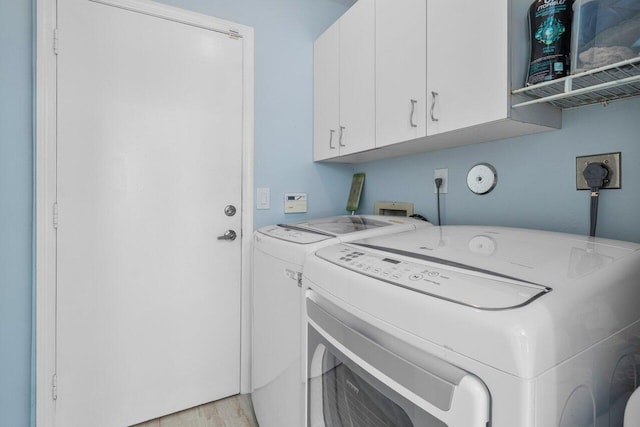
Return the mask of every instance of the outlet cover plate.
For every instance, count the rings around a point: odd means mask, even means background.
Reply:
[[[435,169],[434,172],[434,181],[436,177],[437,178],[441,178],[444,180],[443,181],[440,188],[440,194],[444,194],[448,193],[448,168],[444,168],[440,169]],[[434,183],[434,189],[433,193],[436,194],[437,192],[437,188],[435,185],[435,181]]]
[[[256,195],[256,210],[265,210],[270,209],[270,188],[257,188]]]
[[[610,172],[608,178],[609,182],[604,185],[603,189],[621,189],[621,152],[614,152],[616,153],[611,153],[576,157],[576,190],[588,190],[590,189],[583,175],[583,172],[587,165],[591,163],[604,163],[608,168]]]

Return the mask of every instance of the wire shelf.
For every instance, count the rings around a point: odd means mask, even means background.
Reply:
[[[540,103],[550,103],[563,109],[577,107],[597,103],[606,103],[611,101],[640,95],[640,56],[631,59],[566,77],[518,89],[513,91],[513,95],[523,95],[535,99],[514,104],[514,108]]]

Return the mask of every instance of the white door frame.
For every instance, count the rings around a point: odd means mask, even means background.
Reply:
[[[56,334],[56,237],[54,204],[57,198],[57,125],[57,63],[56,59],[57,41],[55,30],[57,26],[56,2],[49,0],[37,0],[36,35],[36,171],[36,402],[36,426],[53,426],[55,412]],[[253,227],[254,139],[254,30],[250,27],[146,0],[88,0],[143,13],[153,16],[228,34],[233,37],[242,37],[244,42],[243,61],[243,117],[242,226],[241,341],[241,370],[240,387],[241,393],[250,393],[251,317],[251,248]]]

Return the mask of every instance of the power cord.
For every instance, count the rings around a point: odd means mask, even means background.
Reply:
[[[591,199],[590,208],[590,236],[594,237],[596,231],[598,207],[599,191],[605,184],[609,182],[607,178],[609,174],[609,170],[604,163],[589,163],[583,172],[583,175],[591,191],[590,201]]]
[[[428,219],[424,216],[420,214],[414,214],[409,217],[413,218],[428,222]]]
[[[437,208],[438,226],[442,225],[441,224],[440,205],[440,188],[443,182],[443,178],[439,177],[434,179],[437,191]]]

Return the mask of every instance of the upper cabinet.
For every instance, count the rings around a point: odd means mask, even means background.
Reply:
[[[337,22],[321,35],[314,44],[314,160],[321,160],[339,156],[338,139],[338,132],[340,124],[339,113],[340,107],[339,86],[339,26]]]
[[[458,2],[447,0],[429,0],[427,18],[427,96],[428,100],[427,135],[436,135],[507,118],[509,113],[508,16],[509,0],[471,1]]]
[[[375,135],[355,151],[335,153],[332,160],[343,162],[359,162],[517,136],[561,128],[561,110],[549,104],[512,109],[512,87],[521,87],[525,79],[528,51],[526,16],[530,0],[493,0],[489,2],[466,0],[455,2],[448,0],[372,0],[365,2],[375,10],[373,36],[374,114]],[[324,96],[316,84],[316,119],[325,114],[317,102]],[[316,128],[315,153],[319,151],[319,135],[327,139],[330,131]],[[316,65],[316,83],[321,80],[323,70]],[[338,22],[343,19],[364,0],[360,0]],[[340,46],[347,35],[340,33]],[[363,39],[358,39],[359,45],[368,46]],[[316,43],[316,50],[325,33]],[[367,78],[367,73],[364,69],[361,74]],[[316,160],[330,158],[316,156]],[[371,98],[362,98],[364,104]],[[340,75],[340,85],[344,84]]]
[[[375,147],[375,54],[374,47],[375,15],[375,0],[360,0],[351,8],[331,27],[316,40],[314,47],[314,160],[322,160],[364,151]]]
[[[427,128],[426,116],[427,106],[427,2],[423,0],[376,0],[375,54],[376,58],[376,130],[377,148],[426,136]]]

